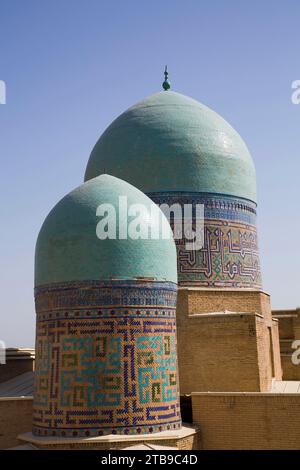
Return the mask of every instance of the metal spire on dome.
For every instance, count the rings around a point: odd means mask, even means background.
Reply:
[[[164,73],[165,79],[162,85],[163,88],[166,92],[169,88],[170,90],[170,83],[168,79],[168,75],[167,66],[166,64]]]

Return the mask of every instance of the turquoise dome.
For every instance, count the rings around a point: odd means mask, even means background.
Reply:
[[[157,213],[164,218],[159,208],[143,193],[131,185],[117,178],[107,175],[102,175],[89,181],[72,191],[66,196],[54,207],[45,220],[38,236],[35,255],[35,286],[71,281],[123,279],[132,279],[148,277],[160,281],[170,281],[177,282],[177,268],[175,243],[172,237],[166,239],[162,238],[161,224],[159,224],[157,239],[110,239],[100,240],[96,235],[96,226],[100,219],[96,214],[97,206],[107,203],[113,205],[116,211],[117,233],[119,226],[119,196],[127,196],[128,207],[132,204],[143,204],[149,212],[152,208],[150,223]]]
[[[236,196],[256,201],[256,185],[254,164],[246,145],[237,132],[219,115],[204,105],[186,96],[170,91],[162,91],[151,96],[138,103],[123,113],[110,125],[99,139],[92,152],[86,169],[85,181],[106,172],[125,180],[147,193],[152,192],[179,191],[214,193]]]

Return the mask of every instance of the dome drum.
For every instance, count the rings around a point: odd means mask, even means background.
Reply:
[[[35,292],[37,317],[37,361],[33,421],[33,433],[40,436],[73,437],[92,437],[110,434],[149,434],[161,431],[178,429],[181,425],[177,371],[176,340],[176,284],[170,282],[115,280],[114,281],[74,282],[38,287]]]
[[[196,205],[204,205],[204,220],[203,226],[204,232],[202,249],[187,249],[187,240],[184,236],[180,239],[176,239],[177,255],[178,282],[179,286],[189,286],[211,288],[247,288],[260,290],[262,286],[256,224],[256,204],[241,198],[204,193],[188,193],[164,192],[160,193],[149,193],[148,195],[157,205],[166,204],[170,207],[176,204],[180,204],[183,213],[185,205],[193,205],[193,227],[196,228]],[[171,219],[171,226],[174,230],[174,226]]]

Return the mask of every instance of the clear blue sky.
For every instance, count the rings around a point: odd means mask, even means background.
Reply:
[[[273,1],[202,0],[118,0],[112,1],[102,0],[0,0],[0,79],[7,83],[7,104],[0,107],[1,208],[0,337],[9,346],[34,346],[33,262],[35,242],[41,223],[51,208],[62,196],[82,182],[85,168],[92,147],[107,125],[125,109],[147,95],[161,89],[163,65],[168,64],[173,89],[205,103],[226,118],[238,131],[247,143],[255,162],[257,171],[259,214],[259,235],[265,290],[271,294],[273,308],[294,308],[300,305],[299,192],[300,107],[291,103],[291,82],[300,78],[299,46],[300,42],[300,0]]]

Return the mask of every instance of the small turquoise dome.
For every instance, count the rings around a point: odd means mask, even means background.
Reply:
[[[86,169],[85,180],[88,180],[102,173],[107,172],[117,177],[124,179],[145,192],[180,191],[216,193],[241,197],[256,201],[256,192],[255,169],[251,156],[244,142],[236,131],[219,115],[204,105],[186,96],[170,91],[162,91],[147,98],[132,107],[119,116],[106,130],[96,144],[92,152]]]
[[[162,224],[158,222],[157,231],[158,235],[156,239],[118,239],[99,239],[96,234],[96,228],[100,218],[95,214],[99,204],[110,204],[116,209],[116,226],[118,234],[120,216],[124,215],[124,211],[119,211],[119,196],[126,196],[128,207],[134,204],[142,204],[151,215],[149,221],[154,224],[158,221],[154,215],[160,214],[160,221],[166,220],[159,208],[143,193],[131,185],[117,178],[107,175],[102,175],[92,179],[69,193],[53,208],[45,220],[38,236],[35,255],[35,286],[70,281],[149,278],[153,278],[159,281],[168,281],[177,282],[177,268],[175,243],[171,234],[168,239],[162,232]],[[168,224],[167,231],[172,234]]]

